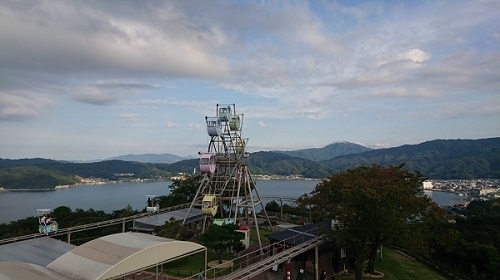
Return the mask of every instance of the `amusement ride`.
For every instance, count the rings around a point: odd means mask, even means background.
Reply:
[[[242,138],[243,124],[243,114],[236,114],[236,104],[216,105],[216,117],[205,117],[207,128],[207,132],[210,138],[207,150],[199,153],[199,164],[202,177],[199,186],[183,221],[185,223],[190,212],[194,208],[200,208],[204,218],[202,231],[213,222],[219,225],[228,224],[237,224],[246,229],[252,227],[256,228],[259,245],[262,248],[259,230],[259,224],[257,214],[270,226],[270,221],[262,201],[258,193],[256,184],[251,175],[247,163],[249,153],[245,150],[248,138]],[[256,209],[262,210],[259,214]]]
[[[39,233],[43,233],[47,235],[51,233],[57,233],[58,229],[58,224],[53,218],[49,216],[49,213],[51,213],[51,209],[37,209],[37,214],[39,221]]]

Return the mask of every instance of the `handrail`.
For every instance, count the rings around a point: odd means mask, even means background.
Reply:
[[[52,233],[48,236],[56,236],[63,235],[69,233],[76,232],[108,226],[132,221],[138,218],[144,217],[152,215],[151,213],[141,213],[135,215],[103,221],[89,224],[85,224],[72,227],[59,229],[56,233]],[[31,239],[39,237],[44,237],[48,235],[41,233],[35,233],[31,234],[4,239],[0,240],[0,245]],[[154,213],[157,214],[171,211],[184,208],[189,207],[190,203],[186,203],[160,209],[158,212]]]
[[[150,213],[141,213],[136,215],[120,218],[99,222],[88,224],[80,225],[68,228],[59,229],[56,233],[51,233],[50,236],[57,236],[65,234],[72,232],[76,232],[103,227],[126,222],[132,221],[135,219],[143,217],[153,215]],[[5,244],[26,240],[34,238],[48,236],[43,233],[35,233],[31,234],[4,239],[0,240],[0,245]],[[186,208],[190,206],[190,203],[181,204],[164,208],[155,213],[156,214],[167,212],[183,208]],[[261,199],[279,199],[292,201],[296,201],[297,198],[288,197],[270,196],[262,196]]]

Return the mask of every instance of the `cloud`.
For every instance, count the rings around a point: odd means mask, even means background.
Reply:
[[[416,64],[420,64],[426,61],[430,58],[430,55],[419,49],[412,49],[400,54],[400,57],[405,60],[409,60]]]
[[[119,99],[115,92],[103,90],[98,87],[92,86],[85,86],[80,88],[77,92],[73,93],[73,98],[78,101],[89,104],[96,105],[106,105],[113,104],[119,101]]]
[[[214,56],[213,50],[218,47],[210,34],[200,35],[196,25],[192,25],[181,11],[172,9],[168,3],[156,6],[146,4],[142,6],[129,2],[123,2],[119,5],[91,2],[83,3],[70,3],[62,1],[38,1],[26,6],[21,3],[9,2],[5,5],[0,6],[0,12],[3,16],[0,20],[0,30],[3,39],[0,45],[2,52],[1,60],[3,65],[18,68],[48,71],[59,74],[84,73],[91,71],[114,73],[147,73],[170,76],[212,77],[227,72],[224,56]],[[134,9],[143,10],[151,19],[135,15]]]
[[[158,86],[142,82],[127,80],[117,80],[112,79],[108,80],[99,80],[91,84],[82,85],[79,89],[75,91],[72,95],[75,100],[94,105],[107,105],[114,104],[132,95],[137,95],[149,90],[154,90],[158,88]]]
[[[42,97],[38,97],[36,93],[30,92],[0,92],[0,120],[17,121],[30,119],[39,116],[42,111],[52,103],[46,99]]]
[[[119,117],[120,121],[126,123],[134,123],[139,121],[139,118],[137,114],[133,113],[122,113],[124,114],[120,114]]]
[[[166,121],[165,123],[165,127],[170,128],[174,127],[178,125],[179,124],[172,121]]]
[[[264,128],[272,126],[272,124],[267,122],[259,121],[258,123],[260,127]]]

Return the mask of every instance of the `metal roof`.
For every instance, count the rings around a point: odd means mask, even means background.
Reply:
[[[93,240],[70,250],[44,267],[36,264],[24,262],[0,261],[0,279],[17,280],[66,280],[70,279],[77,280],[97,280],[112,279],[139,271],[170,261],[206,250],[204,246],[191,242],[174,240],[141,233],[128,232],[110,235]]]
[[[133,228],[138,230],[142,230],[153,231],[155,227],[161,226],[165,224],[165,222],[170,221],[172,217],[173,219],[182,221],[185,217],[187,212],[189,211],[189,214],[186,221],[188,224],[203,219],[203,216],[200,208],[192,208],[190,212],[188,207],[183,209],[180,209],[164,213],[157,214],[153,214],[149,216],[139,218],[134,220]]]
[[[314,238],[322,234],[325,229],[325,223],[317,223],[315,224],[311,224],[290,228],[277,232],[271,234],[267,237],[273,242],[283,242],[289,245],[295,246],[301,244]]]
[[[3,245],[0,246],[0,261],[11,261],[26,262],[43,266],[47,265],[62,255],[75,247],[75,245],[70,244],[48,237],[41,238],[36,238]]]

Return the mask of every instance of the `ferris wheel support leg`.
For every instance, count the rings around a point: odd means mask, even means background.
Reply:
[[[273,228],[266,210],[261,198],[256,188],[255,192],[257,196],[258,200],[259,201],[261,205],[267,222],[270,228],[270,230],[273,234]],[[249,172],[249,176],[251,179],[251,181],[253,181],[253,177],[252,179],[250,174]]]
[[[185,216],[182,222],[182,226],[184,226],[188,216],[194,205],[196,200],[198,197],[201,188],[198,188],[195,195]],[[207,176],[206,173],[205,175],[202,179],[200,183],[200,186],[204,184],[202,183],[206,180]]]

